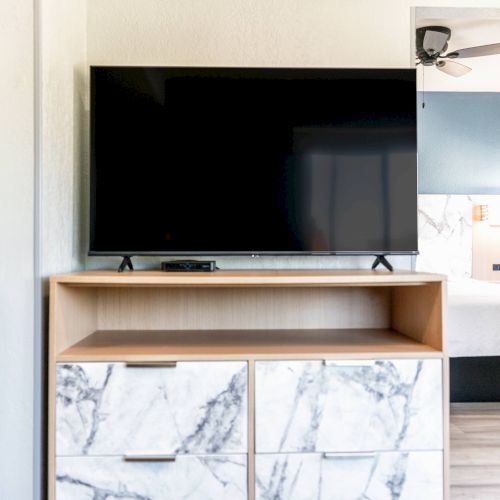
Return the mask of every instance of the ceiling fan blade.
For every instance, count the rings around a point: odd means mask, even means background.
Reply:
[[[436,68],[441,71],[451,76],[455,77],[459,77],[463,76],[471,71],[471,68],[462,64],[452,61],[445,61],[441,60],[436,63]]]
[[[432,55],[439,53],[444,49],[449,38],[449,34],[437,31],[431,29],[427,29],[424,36],[423,43],[423,47],[427,54]]]
[[[487,45],[472,47],[456,50],[444,56],[448,58],[460,58],[479,57],[483,56],[496,55],[500,54],[500,43],[496,43]]]

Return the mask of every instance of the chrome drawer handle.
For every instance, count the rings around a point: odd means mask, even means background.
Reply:
[[[166,368],[174,368],[178,365],[176,361],[155,361],[149,362],[126,362],[126,368],[157,368],[161,367]]]
[[[163,455],[159,454],[155,455],[147,454],[125,454],[123,457],[123,461],[128,462],[176,462],[176,455]]]
[[[361,459],[374,458],[376,454],[374,452],[364,453],[327,453],[326,451],[323,455],[324,460],[325,459]]]
[[[335,366],[342,367],[365,367],[363,366],[371,367],[376,364],[376,360],[330,360],[324,359],[322,363],[326,366],[330,366],[335,367]]]

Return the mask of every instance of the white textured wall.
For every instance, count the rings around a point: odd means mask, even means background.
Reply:
[[[88,128],[85,107],[88,83],[86,53],[86,3],[82,1],[70,2],[62,0],[41,0],[41,21],[42,149],[42,273],[45,277],[51,274],[76,270],[83,266],[86,202],[84,202],[86,193],[83,182],[87,169]]]
[[[93,63],[161,64],[271,66],[379,66],[381,60],[380,47],[392,47],[383,57],[383,66],[396,66],[409,63],[410,13],[408,2],[400,0],[313,0],[209,0],[111,0],[107,1],[89,0],[89,59]]]
[[[412,19],[412,6],[475,7],[475,0],[207,0],[88,0],[88,48],[89,62],[95,64],[210,65],[275,66],[394,67],[410,66],[414,58],[411,49],[413,38]],[[500,0],[481,0],[481,7],[500,7]],[[423,10],[422,15],[430,15]]]
[[[38,355],[41,359],[46,341],[48,318],[48,275],[78,270],[84,267],[84,233],[86,225],[85,178],[87,170],[88,129],[85,105],[87,101],[87,66],[86,1],[69,2],[62,0],[38,0],[40,13],[39,25],[40,103],[41,115],[39,135],[41,143],[40,152],[41,188],[40,271],[43,282],[43,330],[45,339],[40,342]],[[47,393],[38,376],[34,390],[43,397]],[[39,419],[34,425],[44,424],[44,419]],[[40,429],[40,435],[44,436],[44,429]]]
[[[69,2],[62,0],[38,0],[38,31],[37,35],[39,75],[38,85],[40,118],[36,132],[40,141],[40,233],[39,237],[40,259],[40,273],[42,280],[42,337],[35,345],[38,364],[35,376],[35,402],[40,403],[46,395],[44,380],[45,368],[42,364],[47,338],[48,312],[48,275],[77,270],[83,268],[84,256],[83,234],[85,226],[84,179],[87,168],[87,116],[85,111],[87,76],[86,51],[86,1]],[[45,434],[43,413],[45,405],[36,407],[34,427],[37,439],[42,440]],[[35,474],[45,474],[40,462],[45,462],[43,445],[39,442],[39,453],[35,457]],[[44,495],[38,488],[36,493]]]
[[[34,135],[33,24],[33,0],[3,0],[0,4],[0,57],[2,72],[0,80],[0,499],[32,500],[33,496],[33,425],[34,419],[33,386],[34,334]]]

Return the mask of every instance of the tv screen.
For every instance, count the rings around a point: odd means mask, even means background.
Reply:
[[[285,69],[170,67],[91,67],[91,110],[90,255],[158,255],[281,254],[310,253],[343,254],[416,253],[417,241],[416,71],[412,69]]]

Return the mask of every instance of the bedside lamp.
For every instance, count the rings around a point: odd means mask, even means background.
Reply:
[[[479,221],[488,221],[490,226],[500,226],[500,202],[491,203],[479,206]]]

